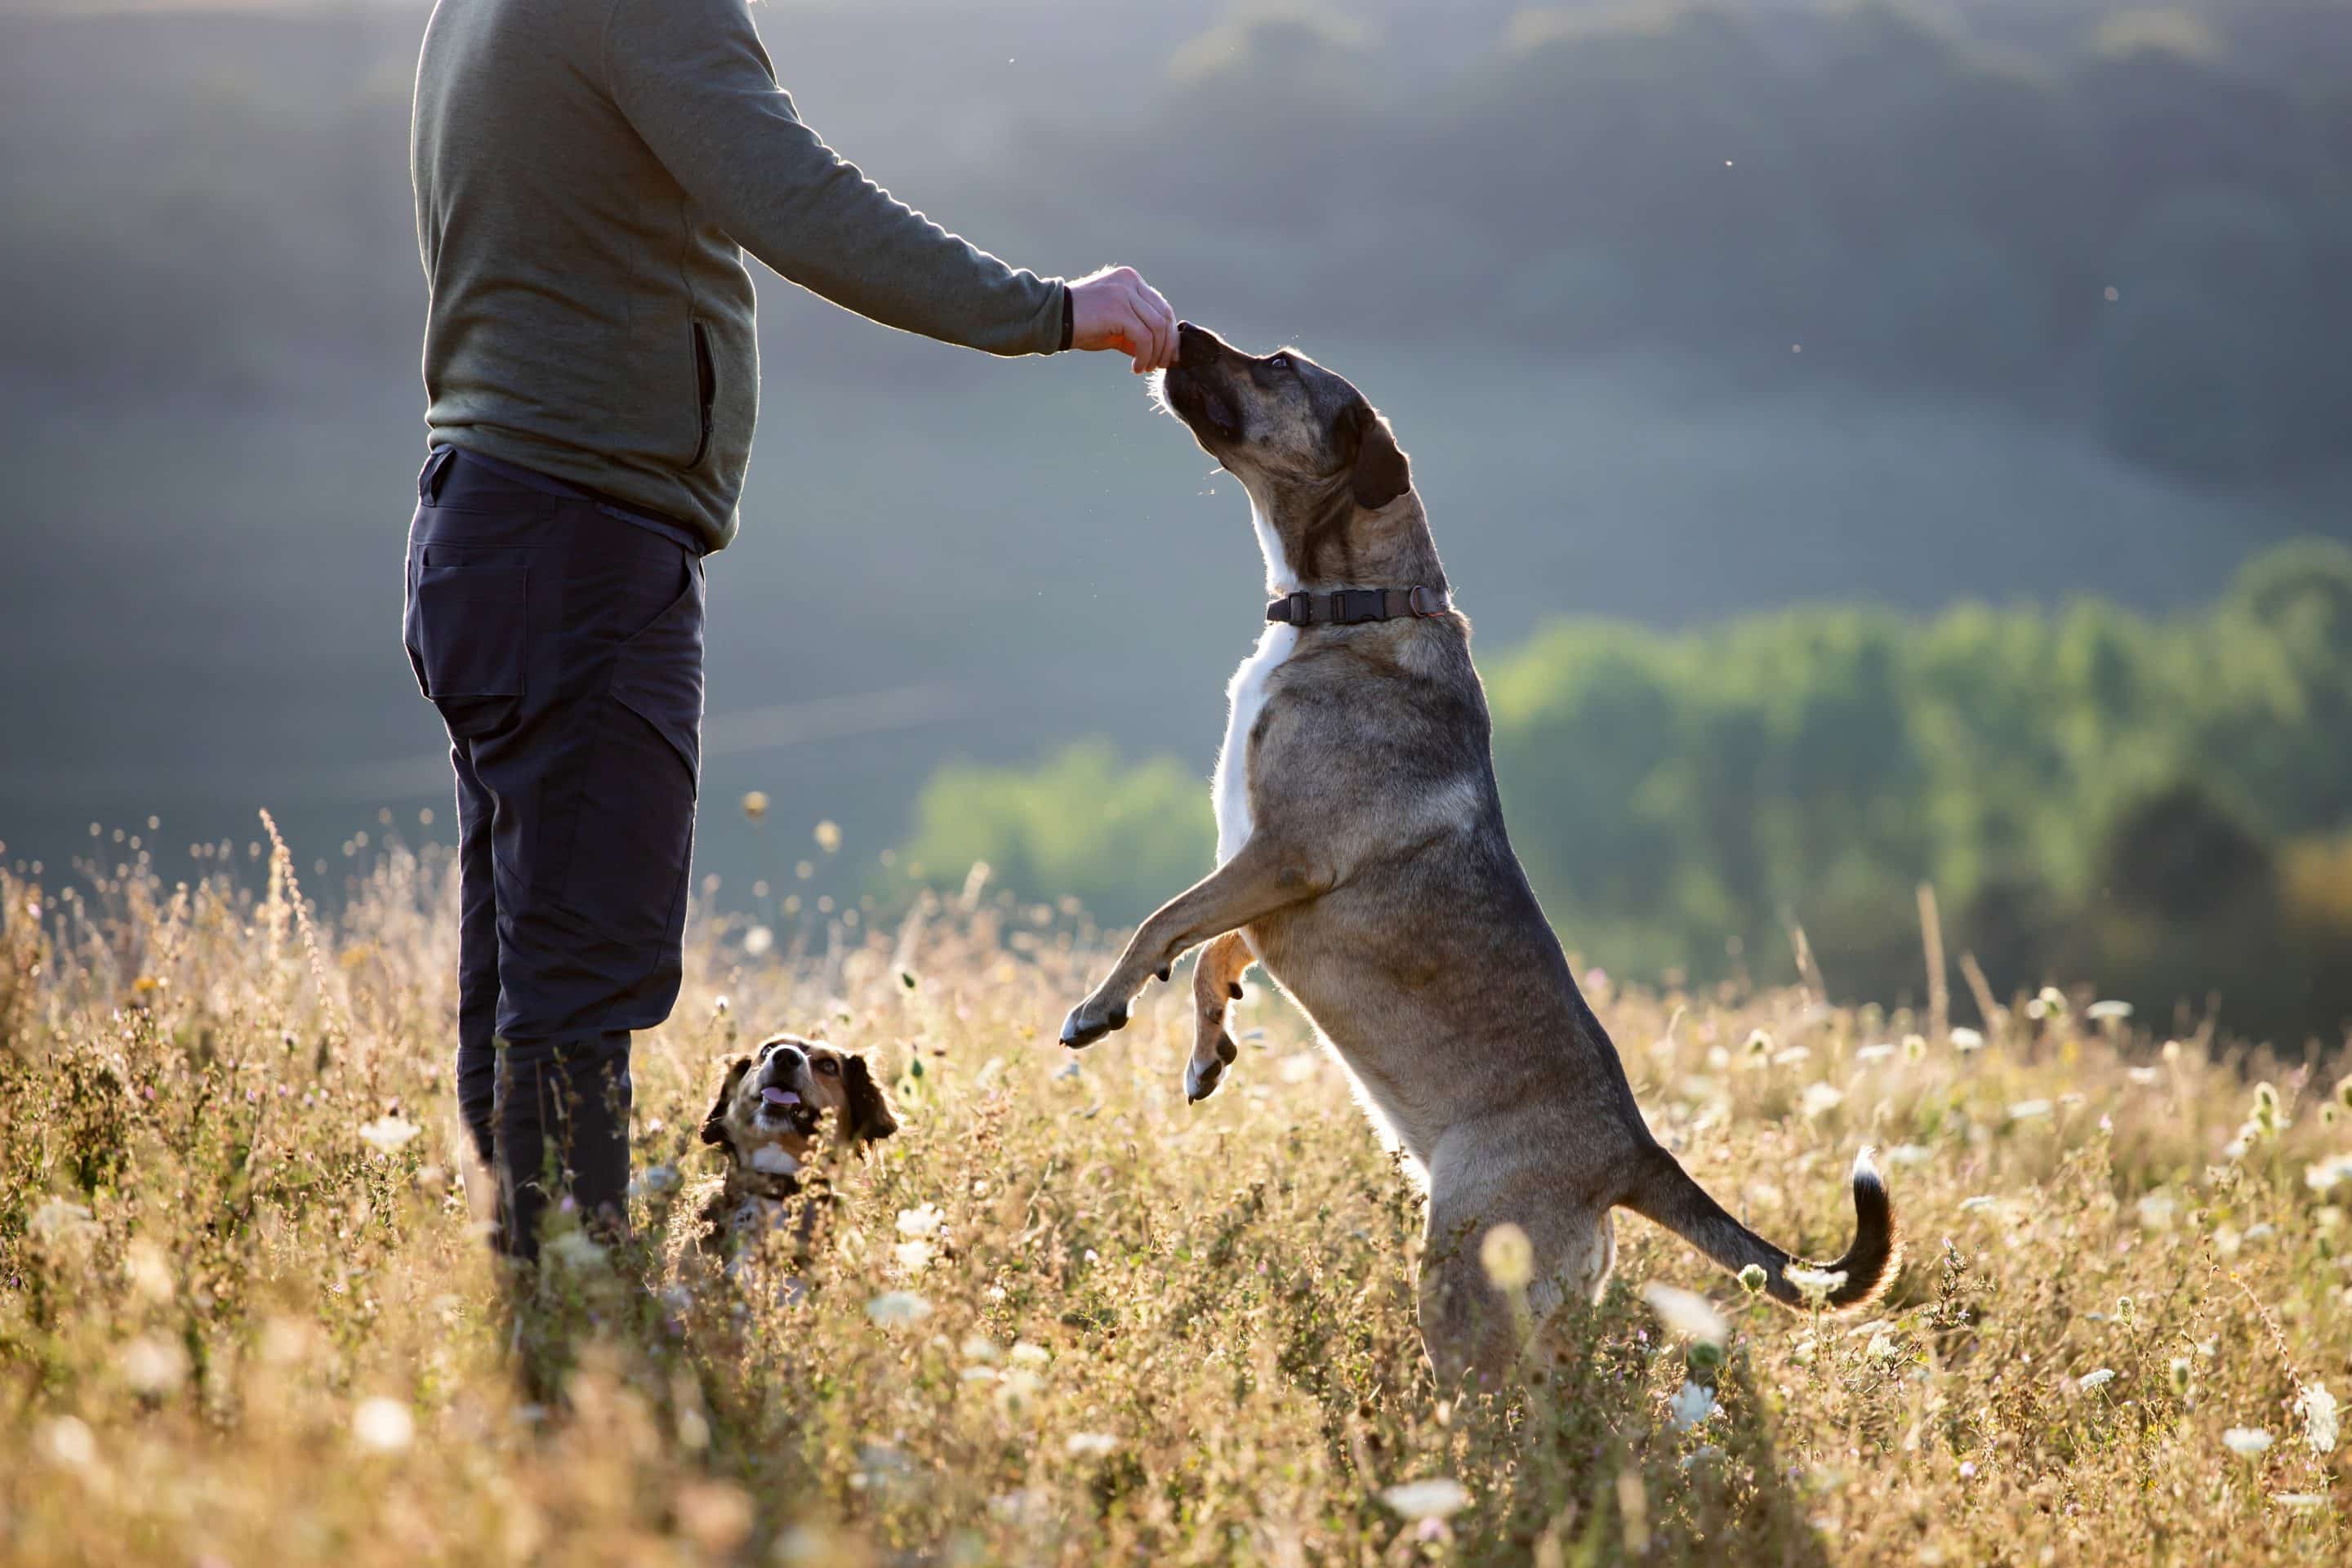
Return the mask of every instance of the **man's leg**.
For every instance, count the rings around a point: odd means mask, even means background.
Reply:
[[[456,1091],[460,1113],[477,1156],[487,1172],[497,1171],[493,1114],[496,1068],[495,1032],[499,996],[497,912],[491,841],[493,801],[474,773],[465,742],[452,744],[459,836],[460,914]]]
[[[412,652],[461,752],[459,773],[477,806],[467,832],[467,933],[479,915],[478,842],[486,839],[496,944],[496,1061],[488,1121],[502,1194],[502,1247],[516,1258],[534,1258],[547,1205],[567,1190],[584,1215],[614,1230],[625,1223],[630,1098],[628,1037],[666,1018],[678,989],[702,713],[702,563],[660,536],[587,507],[560,506],[461,460],[450,468],[421,512],[412,562]],[[461,1075],[478,1139],[478,1076]]]

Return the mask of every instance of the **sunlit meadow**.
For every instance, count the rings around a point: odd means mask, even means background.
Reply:
[[[1287,1005],[1254,989],[1242,1058],[1213,1101],[1184,1105],[1185,986],[1154,986],[1127,1032],[1074,1059],[1051,1028],[1100,970],[1107,940],[1071,910],[1019,905],[974,879],[898,920],[698,914],[677,1015],[636,1047],[636,1243],[614,1253],[563,1237],[519,1319],[485,1255],[449,1097],[456,902],[447,851],[373,844],[329,921],[264,836],[257,842],[0,882],[0,1558],[25,1563],[2017,1563],[2340,1561],[2352,1542],[2336,1400],[2352,1394],[2352,1093],[2342,1059],[2150,1036],[2090,991],[2019,999],[1979,1035],[1914,1014],[1822,1006],[1805,990],[1684,996],[1591,986],[1657,1133],[1759,1229],[1820,1256],[1842,1247],[1852,1215],[1843,1174],[1857,1145],[1879,1145],[1911,1251],[1895,1294],[1872,1316],[1821,1321],[1758,1303],[1674,1237],[1622,1216],[1619,1279],[1523,1395],[1449,1399],[1422,1367],[1410,1290],[1419,1201]],[[898,1097],[902,1134],[831,1173],[840,1205],[814,1262],[761,1258],[727,1277],[688,1245],[718,1167],[694,1134],[724,1059],[777,1026],[868,1053]]]

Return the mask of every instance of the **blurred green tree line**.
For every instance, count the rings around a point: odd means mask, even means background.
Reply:
[[[1675,635],[1606,621],[1562,621],[1486,664],[1496,765],[1514,842],[1563,938],[1588,961],[1644,979],[1784,978],[1793,971],[1791,929],[1801,927],[1836,993],[1891,1001],[1924,992],[1916,887],[1937,889],[1949,951],[1975,954],[2000,995],[2050,983],[2092,982],[2166,1020],[2219,1001],[2225,1026],[2275,1038],[2336,1037],[2352,1011],[2352,550],[2312,541],[2257,557],[2210,606],[2158,618],[2085,600],[2053,613],[1960,605],[1925,623],[1867,608],[1805,607]],[[921,795],[903,864],[950,887],[979,859],[1027,897],[1077,897],[1105,918],[1134,919],[1208,870],[1214,845],[1204,770],[1162,757],[1129,766],[1100,742],[1078,744],[1031,769],[950,766]]]

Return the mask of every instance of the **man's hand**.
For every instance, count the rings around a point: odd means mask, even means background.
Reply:
[[[1131,268],[1114,266],[1069,282],[1073,311],[1072,348],[1078,350],[1119,352],[1132,356],[1134,372],[1140,374],[1171,365],[1177,353],[1176,317],[1166,300]]]

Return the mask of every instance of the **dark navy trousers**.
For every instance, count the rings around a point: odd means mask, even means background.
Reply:
[[[404,642],[421,689],[440,712],[451,739],[462,861],[457,1099],[478,1154],[498,1178],[499,1247],[519,1258],[535,1257],[545,1206],[567,1190],[584,1217],[613,1232],[625,1225],[630,1107],[629,1037],[667,1018],[679,991],[703,707],[705,566],[683,531],[630,515],[560,482],[442,447],[425,466],[407,550]]]

